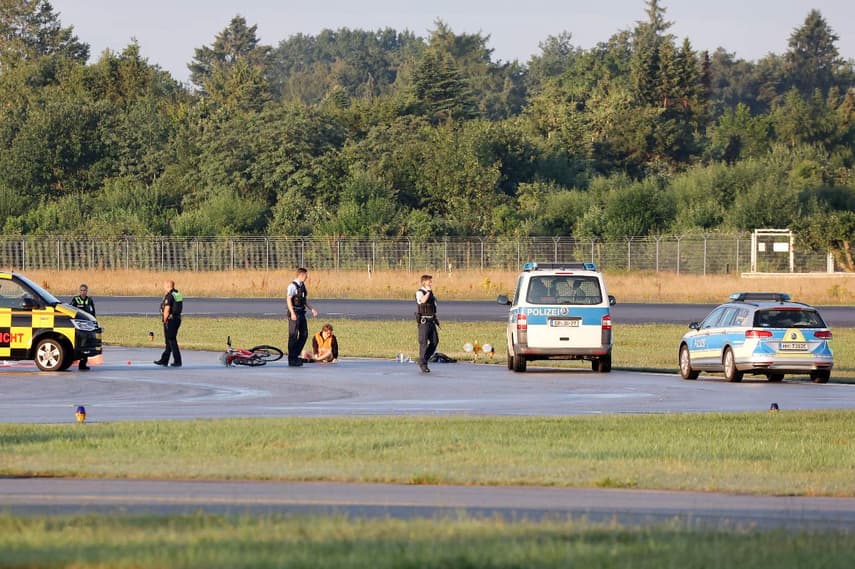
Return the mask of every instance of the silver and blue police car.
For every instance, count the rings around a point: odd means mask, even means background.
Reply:
[[[787,293],[753,292],[741,292],[730,295],[730,301],[717,307],[700,322],[694,322],[689,325],[690,330],[680,341],[678,356],[681,378],[695,380],[701,372],[723,372],[727,381],[740,382],[745,374],[765,375],[772,382],[781,382],[786,374],[807,374],[815,383],[828,383],[833,366],[832,333],[816,309],[803,303],[792,302]]]

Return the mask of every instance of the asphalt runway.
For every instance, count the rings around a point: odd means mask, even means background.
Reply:
[[[338,515],[363,518],[458,518],[463,514],[469,517],[513,521],[555,519],[577,519],[596,523],[638,525],[676,521],[686,527],[726,529],[855,530],[855,498],[746,496],[711,493],[539,487],[485,487],[469,486],[315,483],[222,481],[30,479],[0,479],[0,503],[5,511],[25,515],[87,514],[193,514],[201,511],[226,515],[264,515],[275,514]]]
[[[0,366],[0,423],[75,423],[75,406],[85,405],[88,423],[140,420],[246,417],[525,415],[546,416],[635,413],[766,411],[774,401],[782,409],[855,409],[855,386],[784,381],[778,384],[749,379],[734,385],[714,376],[684,382],[676,374],[642,373],[615,370],[609,374],[594,374],[587,365],[571,369],[530,366],[527,373],[515,374],[502,365],[465,362],[432,365],[432,374],[420,374],[416,365],[388,360],[345,358],[335,364],[316,364],[290,369],[283,361],[256,368],[222,366],[218,353],[184,351],[185,366],[177,370],[153,365],[160,349],[106,347],[102,364],[87,372],[41,373],[29,362]],[[828,528],[855,529],[855,499],[739,496],[703,493],[580,489],[213,481],[78,480],[66,479],[0,479],[0,509],[27,516],[92,512],[173,514],[204,510],[214,513],[300,513],[395,517],[465,515],[519,519],[568,518],[641,525],[675,519],[692,526],[803,529]]]
[[[527,373],[513,373],[506,366],[467,362],[431,365],[432,374],[421,374],[415,364],[386,360],[345,358],[335,364],[309,364],[293,369],[282,361],[255,368],[222,366],[218,353],[184,351],[184,368],[162,368],[151,363],[161,354],[158,348],[124,348],[107,346],[102,365],[93,366],[93,371],[39,372],[30,361],[0,366],[0,423],[61,423],[74,421],[74,406],[85,405],[89,422],[237,417],[428,415],[499,415],[550,416],[634,413],[713,412],[766,411],[776,402],[780,409],[855,409],[855,385],[785,381],[777,385],[748,375],[742,383],[728,383],[719,375],[686,382],[676,374],[648,373],[614,370],[608,374],[594,374],[585,361],[572,368],[529,367]]]

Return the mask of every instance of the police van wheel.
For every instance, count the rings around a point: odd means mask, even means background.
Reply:
[[[513,360],[513,356],[509,353],[508,352],[507,359],[507,367],[509,370],[513,370],[514,368]]]
[[[40,341],[36,347],[34,360],[38,368],[43,371],[57,371],[61,370],[66,358],[66,350],[60,342],[54,339],[48,338]]]
[[[516,355],[513,358],[513,371],[518,372],[525,372],[526,368],[527,362],[524,356]]]
[[[592,363],[592,371],[600,373],[609,373],[611,370],[611,355],[607,355],[600,358],[593,359],[591,363]]]

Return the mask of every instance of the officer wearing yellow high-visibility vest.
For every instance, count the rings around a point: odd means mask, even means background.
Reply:
[[[172,367],[182,367],[182,362],[181,355],[177,339],[177,335],[181,324],[181,316],[183,309],[183,297],[179,291],[175,289],[175,282],[167,279],[164,283],[165,294],[160,306],[162,315],[165,345],[165,349],[160,359],[155,361],[154,363],[161,366],[165,366],[169,365],[170,355],[173,359]]]

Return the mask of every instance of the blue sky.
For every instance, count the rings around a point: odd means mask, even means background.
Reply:
[[[242,15],[250,25],[257,25],[260,42],[273,46],[297,33],[314,35],[324,28],[357,28],[371,30],[388,27],[426,37],[439,17],[456,32],[480,33],[491,36],[488,46],[494,50],[494,59],[526,61],[539,52],[538,44],[548,36],[570,31],[575,45],[589,48],[620,30],[632,28],[636,21],[645,19],[645,0],[602,0],[598,1],[556,0],[440,0],[412,2],[404,0],[50,0],[64,26],[73,26],[79,38],[91,46],[93,61],[107,48],[118,52],[136,38],[148,63],[159,65],[182,82],[189,76],[186,66],[193,58],[195,48],[210,44],[236,14]],[[693,0],[661,0],[669,20],[675,23],[671,30],[680,40],[688,36],[696,50],[722,47],[742,58],[755,60],[770,52],[783,53],[793,29],[800,26],[811,9],[818,8],[839,38],[838,47],[843,57],[855,59],[855,2],[848,0],[718,0],[710,3]]]

